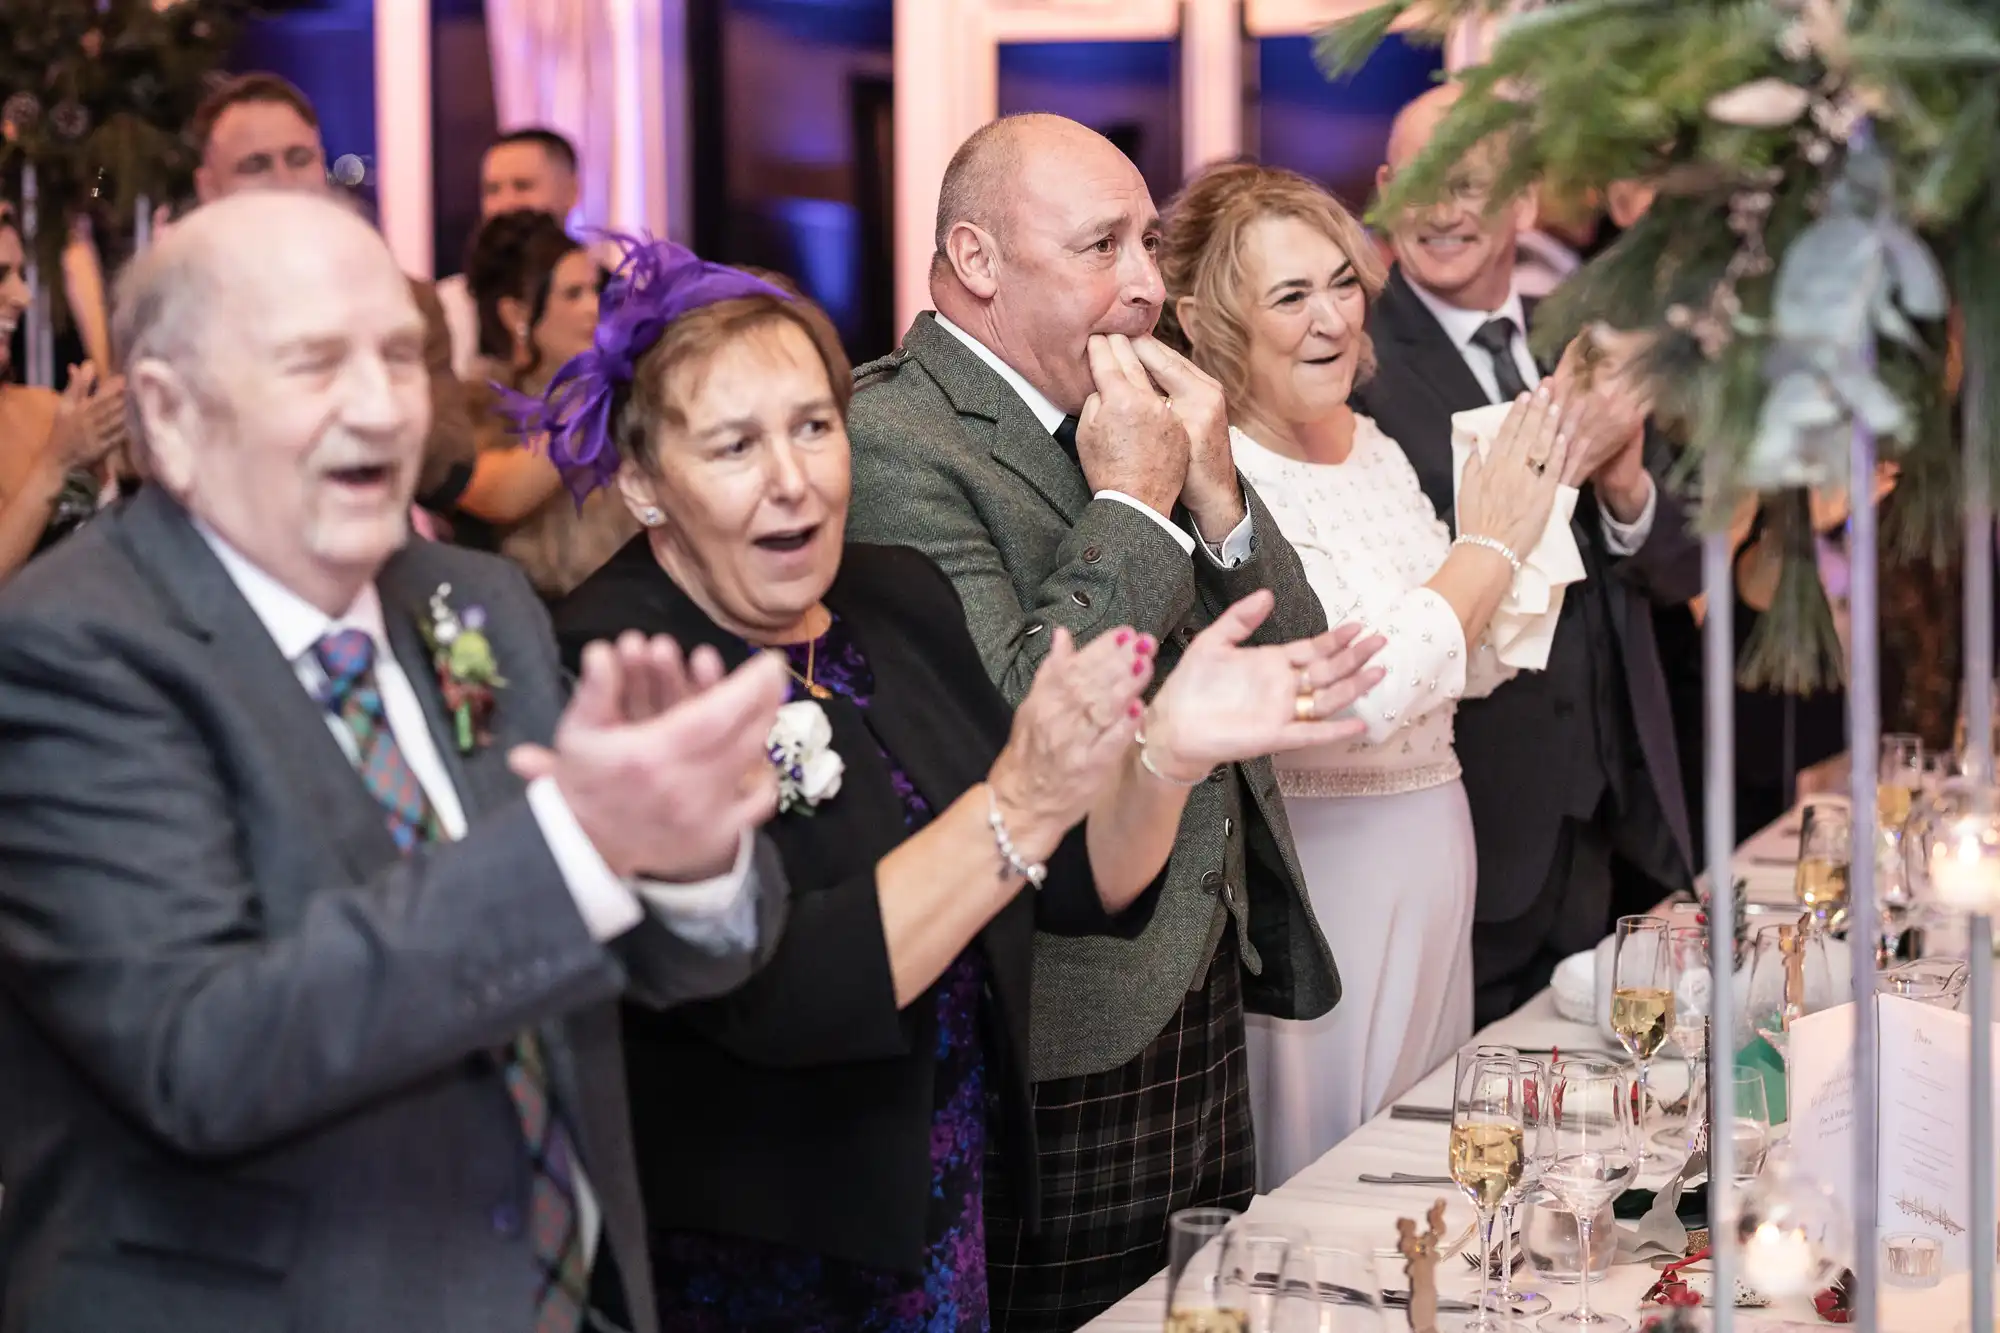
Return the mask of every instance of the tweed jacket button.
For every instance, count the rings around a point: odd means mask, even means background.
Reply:
[[[1082,558],[1085,563],[1092,564],[1099,562],[1102,556],[1101,546],[1091,545],[1086,547],[1082,553]]]
[[[1210,772],[1207,780],[1211,783],[1219,784],[1224,781],[1227,774],[1227,770],[1226,766],[1218,766]]]
[[[1200,881],[1200,885],[1204,892],[1214,894],[1223,887],[1224,879],[1223,875],[1217,871],[1211,871],[1203,874]]]
[[[1079,589],[1072,592],[1071,599],[1077,606],[1088,609],[1091,605],[1091,598],[1086,591]]]

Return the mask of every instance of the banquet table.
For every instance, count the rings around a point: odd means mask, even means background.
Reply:
[[[1401,1172],[1434,1176],[1447,1174],[1448,1124],[1393,1119],[1387,1109],[1279,1188],[1256,1197],[1246,1216],[1255,1221],[1309,1230],[1315,1242],[1373,1254],[1384,1290],[1407,1289],[1402,1260],[1392,1256],[1398,1218],[1421,1220],[1435,1199],[1447,1200],[1444,1237],[1454,1241],[1476,1216],[1468,1200],[1455,1188],[1364,1185],[1357,1177]],[[1795,810],[1741,845],[1733,866],[1755,913],[1770,921],[1788,919],[1800,814]],[[1507,1044],[1524,1051],[1605,1051],[1616,1045],[1606,1032],[1559,1016],[1552,991],[1544,991],[1515,1013],[1475,1034],[1475,1042]],[[1946,1333],[1966,1327],[1967,1286],[1962,1277],[1928,1293],[1886,1292],[1882,1307],[1884,1333]],[[1094,1333],[1160,1333],[1164,1317],[1165,1277],[1163,1273],[1084,1327]],[[1592,1307],[1639,1322],[1639,1303],[1659,1274],[1649,1263],[1619,1263],[1591,1288]],[[1736,1328],[1742,1333],[1834,1328],[1817,1318],[1808,1299],[1800,1296],[1762,1309],[1739,1309]],[[1430,1108],[1450,1107],[1453,1066],[1446,1063],[1396,1099],[1396,1103]],[[1440,1296],[1469,1300],[1478,1292],[1478,1275],[1461,1257],[1453,1257],[1438,1266]],[[1560,1313],[1574,1307],[1575,1285],[1539,1283],[1525,1265],[1516,1272],[1516,1285],[1541,1291]],[[1662,1093],[1673,1097],[1681,1088],[1668,1082],[1680,1061],[1664,1056],[1655,1065]],[[1407,1328],[1405,1314],[1391,1309],[1388,1328]],[[1647,1175],[1638,1184],[1654,1188],[1664,1178]],[[1521,1319],[1519,1328],[1533,1329],[1538,1315]],[[1671,909],[1693,921],[1693,906]],[[1453,1329],[1455,1316],[1444,1314],[1439,1326]]]

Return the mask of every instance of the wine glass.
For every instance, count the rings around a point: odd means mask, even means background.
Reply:
[[[1383,1304],[1379,1277],[1373,1256],[1310,1236],[1305,1245],[1292,1251],[1274,1327],[1276,1333],[1390,1333],[1391,1326]]]
[[[1625,1319],[1592,1311],[1589,1299],[1592,1221],[1601,1209],[1624,1189],[1637,1172],[1639,1150],[1637,1126],[1632,1108],[1633,1081],[1626,1067],[1611,1062],[1579,1058],[1557,1060],[1551,1072],[1552,1092],[1549,1130],[1552,1147],[1549,1162],[1541,1177],[1542,1186],[1576,1217],[1581,1258],[1577,1308],[1569,1313],[1546,1315],[1537,1326],[1552,1333],[1571,1333],[1582,1327],[1618,1333],[1631,1327]]]
[[[1308,1247],[1307,1233],[1300,1229],[1241,1219],[1232,1227],[1227,1285],[1239,1294],[1250,1333],[1271,1333],[1279,1319],[1281,1299],[1295,1256]]]
[[[1491,1256],[1496,1214],[1507,1195],[1516,1190],[1522,1178],[1524,1128],[1517,1056],[1484,1055],[1476,1049],[1459,1053],[1455,1075],[1450,1150],[1450,1175],[1479,1211],[1480,1257]],[[1490,1291],[1482,1289],[1477,1316],[1462,1327],[1478,1333],[1497,1333],[1504,1325],[1493,1315]]]
[[[1770,1142],[1771,1128],[1767,1086],[1761,1070],[1737,1070],[1733,1078],[1734,1096],[1734,1118],[1729,1130],[1735,1149],[1733,1178],[1740,1184],[1753,1179],[1759,1174]]]
[[[1548,1060],[1502,1047],[1482,1047],[1480,1051],[1512,1062],[1519,1080],[1523,1131],[1522,1173],[1519,1183],[1502,1201],[1498,1222],[1501,1245],[1498,1280],[1489,1293],[1499,1310],[1513,1314],[1535,1314],[1547,1309],[1551,1302],[1539,1292],[1516,1290],[1513,1278],[1516,1217],[1521,1204],[1537,1192],[1542,1171],[1546,1168],[1552,1147],[1548,1119],[1552,1103]]]
[[[1752,1035],[1761,1036],[1782,1058],[1786,1057],[1788,1027],[1798,1018],[1821,1010],[1836,1002],[1831,967],[1826,951],[1824,935],[1788,922],[1760,927],[1754,935],[1748,986],[1739,1041],[1747,1041]],[[1796,966],[1801,984],[1797,996],[1788,992],[1788,976]]]
[[[1815,923],[1824,927],[1846,905],[1851,854],[1851,817],[1846,806],[1829,802],[1809,803],[1802,812],[1799,857],[1795,874],[1795,896],[1799,904],[1811,910]],[[1905,803],[1904,816],[1909,812]]]
[[[1662,917],[1626,916],[1616,922],[1611,1026],[1625,1050],[1637,1063],[1639,1096],[1638,1117],[1642,1131],[1647,1113],[1651,1063],[1675,1021],[1675,996],[1671,988],[1668,924]],[[1640,1164],[1643,1169],[1659,1163],[1664,1159],[1643,1144]]]
[[[1693,1150],[1692,1135],[1701,1118],[1699,1108],[1706,1100],[1706,1034],[1711,994],[1709,932],[1701,926],[1672,926],[1667,933],[1668,972],[1673,999],[1671,1035],[1688,1068],[1688,1086],[1685,1123],[1680,1130],[1664,1129],[1654,1137],[1654,1143]]]
[[[1235,1227],[1240,1215],[1229,1209],[1205,1208],[1179,1211],[1170,1216],[1168,1226],[1169,1256],[1164,1333],[1248,1333],[1248,1294],[1240,1287]]]

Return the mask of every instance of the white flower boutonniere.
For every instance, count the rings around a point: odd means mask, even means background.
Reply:
[[[818,701],[802,700],[781,706],[767,740],[767,754],[779,777],[779,814],[796,812],[811,815],[815,806],[839,794],[845,763],[831,747],[832,733],[828,718]]]

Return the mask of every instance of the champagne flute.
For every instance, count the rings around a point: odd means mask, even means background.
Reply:
[[[1240,1287],[1235,1226],[1240,1215],[1228,1209],[1204,1208],[1179,1211],[1170,1216],[1168,1226],[1169,1254],[1165,1333],[1249,1333],[1247,1294]]]
[[[1899,834],[1909,817],[1914,799],[1924,784],[1924,748],[1920,736],[1903,733],[1889,733],[1881,736],[1877,780],[1877,812],[1881,828]]]
[[[1816,925],[1824,926],[1846,906],[1851,855],[1851,820],[1846,806],[1828,802],[1808,803],[1802,814],[1799,857],[1795,877],[1795,895],[1799,904],[1811,910]]]
[[[1550,1162],[1541,1177],[1543,1186],[1576,1218],[1581,1258],[1577,1308],[1566,1314],[1549,1314],[1537,1326],[1549,1333],[1574,1333],[1580,1327],[1618,1333],[1631,1327],[1625,1319],[1592,1311],[1589,1298],[1592,1221],[1603,1207],[1626,1187],[1638,1170],[1638,1132],[1632,1108],[1633,1082],[1626,1067],[1609,1062],[1579,1058],[1557,1060],[1551,1072]]]
[[[1638,1122],[1642,1131],[1647,1116],[1651,1063],[1675,1021],[1675,999],[1669,972],[1670,954],[1666,920],[1649,916],[1622,916],[1616,924],[1611,1025],[1625,1051],[1638,1064]],[[1664,1159],[1644,1145],[1639,1165],[1643,1168],[1658,1164]]]
[[[1798,1018],[1822,1010],[1837,1002],[1824,935],[1791,923],[1779,923],[1760,927],[1754,936],[1740,1042],[1754,1035],[1763,1037],[1782,1058],[1786,1056],[1788,1027]],[[1798,996],[1788,993],[1788,977],[1791,967],[1797,966],[1802,984]]]
[[[1709,933],[1700,926],[1672,926],[1667,933],[1668,969],[1673,999],[1671,1035],[1688,1069],[1687,1113],[1681,1130],[1664,1129],[1652,1140],[1664,1146],[1678,1146],[1693,1151],[1692,1137],[1702,1118],[1699,1109],[1707,1098],[1705,1034],[1710,1011]]]
[[[1459,1052],[1455,1077],[1449,1163],[1451,1176],[1478,1210],[1481,1263],[1492,1253],[1495,1219],[1503,1200],[1518,1187],[1522,1176],[1524,1136],[1518,1057],[1485,1055],[1476,1050]],[[1478,1333],[1497,1333],[1504,1325],[1494,1317],[1490,1291],[1482,1288],[1477,1316],[1462,1327]]]
[[[1519,1183],[1502,1201],[1498,1228],[1501,1238],[1498,1280],[1490,1295],[1501,1311],[1518,1315],[1539,1313],[1549,1308],[1549,1299],[1538,1292],[1516,1290],[1513,1277],[1516,1216],[1521,1204],[1539,1191],[1541,1174],[1546,1168],[1552,1146],[1549,1134],[1549,1114],[1553,1103],[1548,1064],[1544,1057],[1520,1054],[1511,1048],[1482,1046],[1481,1053],[1496,1055],[1512,1062],[1519,1080],[1523,1130],[1522,1174]]]

